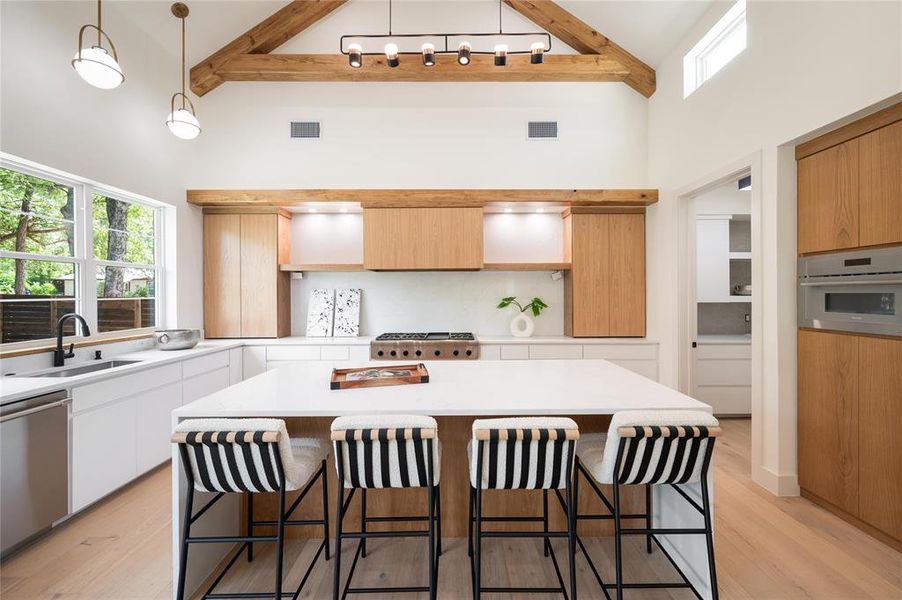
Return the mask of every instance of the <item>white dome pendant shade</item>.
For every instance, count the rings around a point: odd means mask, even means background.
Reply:
[[[114,89],[124,82],[124,74],[118,62],[118,57],[112,41],[106,33],[101,29],[101,4],[99,0],[97,7],[98,12],[97,25],[86,24],[79,30],[77,52],[71,62],[76,71],[83,80],[93,86],[102,89]],[[87,29],[97,30],[97,40],[96,45],[85,47],[84,42],[84,34]],[[110,52],[101,44],[104,38],[110,48]]]
[[[196,138],[201,132],[199,123],[193,103],[185,94],[185,19],[189,13],[189,9],[184,3],[176,2],[171,7],[171,13],[181,21],[181,51],[181,91],[176,93],[171,97],[170,110],[166,123],[172,134],[179,138],[188,140]],[[176,100],[180,98],[180,107],[176,107]]]

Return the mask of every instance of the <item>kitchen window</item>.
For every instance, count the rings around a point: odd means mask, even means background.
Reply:
[[[162,207],[152,202],[126,193],[45,169],[4,159],[0,163],[0,337],[2,345],[54,338],[57,319],[63,314],[77,312],[86,318],[93,334],[153,328],[161,321],[160,286],[162,271]],[[63,330],[66,335],[82,334],[69,320]]]
[[[684,99],[691,94],[744,50],[747,42],[746,11],[746,0],[738,0],[727,12],[701,39],[684,57]]]

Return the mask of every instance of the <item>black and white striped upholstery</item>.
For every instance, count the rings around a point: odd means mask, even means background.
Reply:
[[[477,487],[477,475],[480,471],[478,447],[482,446],[481,489],[561,489],[565,487],[572,470],[576,446],[579,435],[577,424],[570,418],[505,418],[501,419],[475,420],[473,424],[473,438],[468,446],[471,488]]]
[[[195,490],[203,492],[278,492],[284,477],[287,491],[301,489],[316,473],[327,454],[318,440],[310,438],[289,438],[284,421],[277,419],[196,419],[180,422],[175,431],[172,441],[186,445],[189,466],[194,476]]]
[[[339,459],[343,462],[344,488],[397,488],[426,487],[428,483],[428,443],[432,440],[433,470],[433,486],[440,483],[441,446],[437,433],[437,424],[434,418],[418,415],[366,415],[336,418],[331,427],[337,467]]]
[[[719,433],[719,423],[712,415],[698,411],[623,411],[613,416],[607,435],[589,434],[576,452],[581,462],[598,482],[612,484],[616,474],[617,484],[680,484],[698,482],[703,471],[711,438]]]

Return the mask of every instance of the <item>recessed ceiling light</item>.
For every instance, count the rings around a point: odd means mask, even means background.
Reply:
[[[539,207],[534,211],[537,213],[544,213],[544,208],[540,207]]]
[[[317,211],[318,210],[314,207],[310,207],[306,210],[310,213],[316,213]]]
[[[347,213],[349,212],[348,208],[344,207],[342,207],[341,209],[340,207],[340,212],[343,213]]]
[[[505,209],[504,207],[504,212],[507,213],[512,213],[513,211],[514,210],[510,207],[506,207]]]

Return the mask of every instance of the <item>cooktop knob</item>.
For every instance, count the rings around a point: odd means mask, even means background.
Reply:
[[[415,352],[416,356],[420,356],[422,355],[422,351],[420,350],[416,350]]]
[[[454,349],[453,354],[454,356],[458,356],[459,354],[459,350]]]
[[[440,350],[436,350],[435,349],[434,354],[436,357],[441,355],[441,351]]]
[[[407,356],[409,355],[409,351],[407,350],[405,350],[402,352],[403,356]]]
[[[384,355],[384,351],[380,350],[377,353],[377,355],[381,357],[382,356]]]
[[[467,356],[471,356],[472,354],[472,350],[468,349],[467,351],[466,349],[466,354]]]
[[[397,352],[394,350],[393,349],[390,353],[390,355],[394,357],[395,356],[397,355]]]

